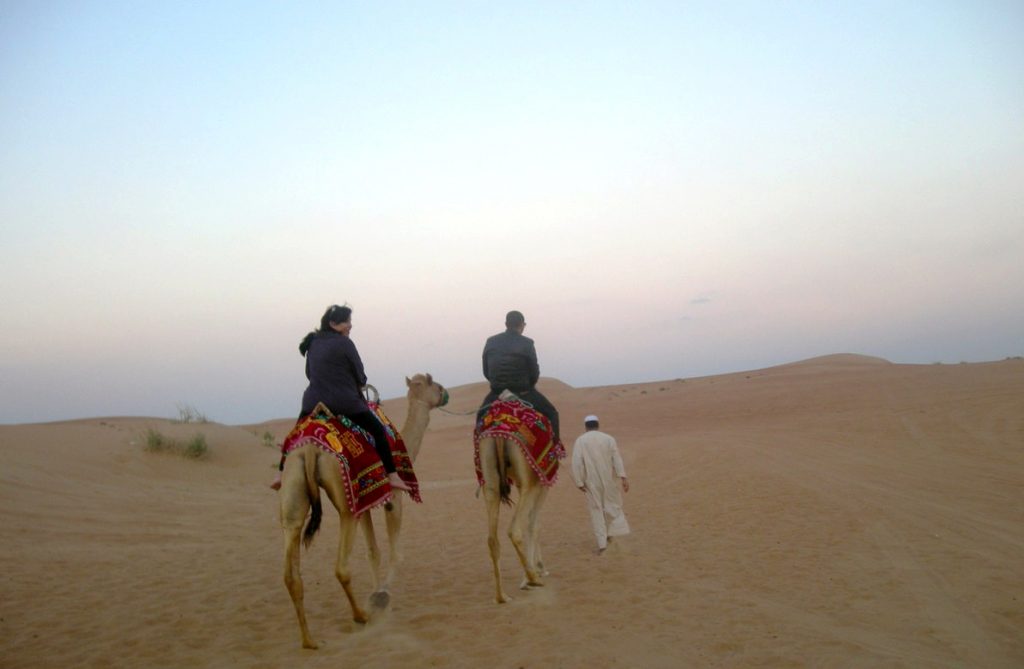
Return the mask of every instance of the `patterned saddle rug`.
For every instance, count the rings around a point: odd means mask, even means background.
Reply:
[[[527,461],[538,477],[543,486],[552,486],[557,480],[559,461],[567,455],[561,440],[554,444],[551,424],[546,417],[518,398],[513,399],[499,399],[493,402],[474,431],[474,462],[478,484],[482,486],[484,482],[479,453],[479,442],[483,437],[501,438],[513,441],[519,445]]]
[[[374,448],[372,436],[343,416],[335,416],[320,402],[310,414],[300,419],[284,440],[281,451],[285,455],[307,444],[313,444],[323,451],[332,455],[338,460],[349,509],[356,518],[364,512],[390,500],[393,492],[382,463]],[[398,431],[377,404],[370,404],[371,408],[384,425],[398,475],[411,488],[410,497],[421,504],[418,484],[407,449]]]

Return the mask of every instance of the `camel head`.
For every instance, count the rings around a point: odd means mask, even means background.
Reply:
[[[406,383],[408,388],[407,397],[410,400],[418,400],[428,405],[431,409],[443,406],[448,402],[449,398],[448,393],[442,385],[434,381],[429,373],[427,374],[415,374],[411,379],[407,376]]]

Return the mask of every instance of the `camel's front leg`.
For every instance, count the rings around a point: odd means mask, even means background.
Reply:
[[[304,610],[304,589],[300,569],[300,537],[302,528],[301,524],[296,527],[290,526],[285,528],[285,547],[284,580],[294,606],[300,627],[303,648],[316,649],[317,645],[312,639],[309,631]]]
[[[355,533],[355,520],[348,513],[341,513],[341,522],[338,553],[336,565],[336,575],[344,590],[353,612],[353,620],[358,623],[364,623],[368,622],[368,616],[356,600],[351,584],[351,573],[348,562],[354,541]]]
[[[391,510],[385,510],[385,519],[389,541],[389,553],[387,575],[382,590],[387,590],[396,577],[397,568],[402,558],[399,540],[401,531],[403,516],[403,505],[402,494],[396,493],[392,501]]]

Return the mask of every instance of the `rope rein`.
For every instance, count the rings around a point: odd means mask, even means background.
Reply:
[[[371,384],[367,384],[363,389],[364,398],[371,402],[378,404],[380,403],[380,395],[376,388]],[[437,407],[438,410],[451,415],[458,416],[466,416],[473,415],[477,412],[476,408],[465,412],[454,412],[442,407]],[[416,401],[425,405],[430,406],[430,403],[417,399]]]
[[[477,409],[473,409],[465,412],[454,412],[446,409],[442,407],[438,407],[437,411],[438,410],[445,413],[456,416],[466,416],[473,415],[477,413]]]
[[[378,404],[380,403],[380,395],[376,388],[371,384],[367,384],[363,389],[364,397],[369,401]],[[437,410],[453,416],[466,416],[475,415],[479,409],[473,409],[463,412],[456,412],[437,406]],[[519,400],[528,407],[533,408],[530,403]],[[424,404],[429,404],[421,400],[416,400]],[[373,397],[371,400],[371,393]]]

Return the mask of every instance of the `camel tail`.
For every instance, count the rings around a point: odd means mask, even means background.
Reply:
[[[319,491],[316,481],[315,474],[318,458],[318,454],[315,449],[311,449],[304,454],[305,481],[311,505],[311,513],[303,535],[303,544],[308,548],[319,529],[322,516],[322,509]]]
[[[495,439],[494,441],[496,452],[496,460],[498,472],[498,480],[500,501],[505,504],[510,506],[512,505],[511,494],[511,486],[508,479],[508,461],[507,450],[509,443],[506,439]]]

